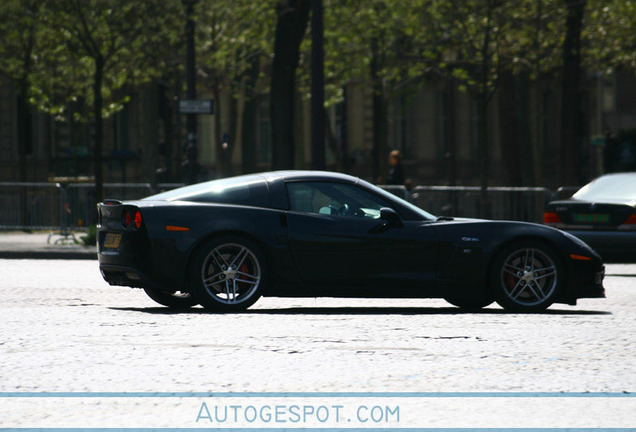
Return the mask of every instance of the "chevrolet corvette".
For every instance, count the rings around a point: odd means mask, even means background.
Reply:
[[[157,303],[174,308],[186,308],[199,304],[210,311],[225,312],[243,311],[263,296],[292,297],[441,298],[462,309],[477,310],[496,302],[506,310],[514,312],[541,312],[555,302],[575,305],[579,298],[605,298],[603,286],[604,266],[598,254],[578,238],[554,228],[532,223],[437,217],[361,179],[344,174],[313,171],[281,171],[239,176],[190,185],[135,201],[106,200],[98,204],[98,255],[101,274],[109,284],[141,288]]]

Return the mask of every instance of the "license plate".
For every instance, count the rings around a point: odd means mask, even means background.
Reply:
[[[609,222],[609,214],[595,214],[585,213],[583,214],[574,214],[575,223],[576,222],[599,223],[604,223]]]
[[[104,244],[104,248],[115,249],[119,248],[121,240],[121,234],[119,234],[107,233],[105,239]]]

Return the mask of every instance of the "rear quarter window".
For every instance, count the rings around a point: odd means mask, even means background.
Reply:
[[[200,193],[183,199],[185,201],[189,201],[203,203],[216,203],[242,205],[258,207],[270,207],[271,204],[269,192],[265,182],[260,182],[256,183],[251,183],[228,187],[216,190],[216,189],[205,191]]]
[[[218,180],[192,185],[169,191],[156,195],[145,198],[147,200],[186,201],[190,202],[227,204],[242,205],[258,207],[271,207],[271,201],[269,189],[266,181],[255,176],[242,176],[238,177]]]

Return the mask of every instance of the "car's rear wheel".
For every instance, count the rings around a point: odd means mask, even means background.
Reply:
[[[176,309],[186,309],[198,304],[198,301],[191,294],[178,291],[173,293],[169,293],[146,287],[144,290],[147,295],[153,300],[158,303],[165,306]]]
[[[451,304],[458,307],[463,310],[468,311],[477,311],[493,303],[494,300],[490,298],[478,299],[472,299],[450,298],[445,298],[446,301]]]
[[[492,267],[490,277],[491,284],[496,301],[506,310],[516,312],[537,312],[545,310],[553,303],[565,281],[563,267],[559,258],[550,247],[538,241],[527,240],[514,243],[507,247],[498,254]]]
[[[212,240],[199,250],[194,260],[190,275],[193,292],[201,305],[210,310],[225,312],[233,312],[245,310],[259,299],[266,281],[267,271],[264,256],[260,250],[253,242],[238,236],[225,236]]]

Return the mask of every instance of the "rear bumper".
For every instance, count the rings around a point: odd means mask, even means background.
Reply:
[[[118,265],[100,264],[100,271],[105,281],[112,285],[134,287],[142,288],[146,287],[151,288],[158,288],[145,274],[138,269],[131,267]]]
[[[99,266],[103,278],[111,285],[135,287],[154,287],[150,274],[151,262],[148,254],[147,239],[144,230],[110,229],[102,227],[98,230],[98,239],[97,243]],[[118,241],[106,247],[108,235],[120,237]]]

